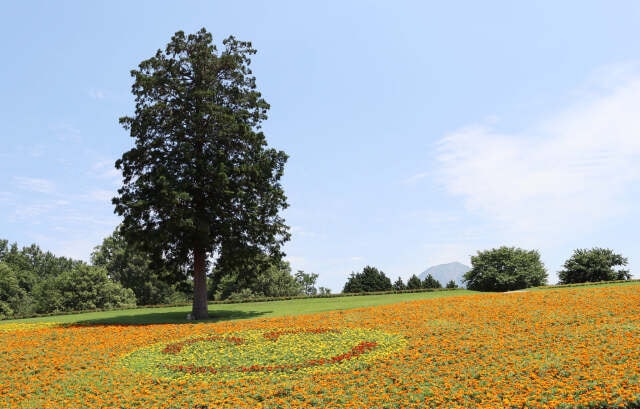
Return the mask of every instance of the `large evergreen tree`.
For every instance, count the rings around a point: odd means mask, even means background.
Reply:
[[[223,50],[219,51],[213,43],[211,34],[204,29],[187,36],[181,31],[176,33],[164,50],[158,50],[153,57],[141,62],[138,69],[131,72],[134,79],[132,90],[136,104],[134,117],[122,117],[120,121],[134,139],[135,146],[116,162],[116,167],[122,171],[123,184],[113,202],[117,213],[124,217],[121,232],[129,243],[134,243],[153,255],[156,261],[191,267],[194,285],[193,318],[200,319],[208,317],[206,276],[208,260],[216,256],[228,266],[243,258],[263,253],[273,257],[281,256],[280,245],[289,238],[288,229],[278,212],[286,206],[286,198],[279,182],[288,156],[283,152],[268,148],[264,134],[260,132],[261,122],[267,118],[268,104],[257,90],[255,80],[250,69],[250,56],[256,52],[249,42],[239,41],[231,36],[223,41]]]

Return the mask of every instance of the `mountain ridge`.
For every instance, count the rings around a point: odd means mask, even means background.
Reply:
[[[470,267],[457,261],[448,263],[435,265],[428,268],[417,276],[422,280],[430,274],[444,286],[450,281],[453,280],[457,283],[459,287],[465,287],[462,281],[464,274],[471,269]]]

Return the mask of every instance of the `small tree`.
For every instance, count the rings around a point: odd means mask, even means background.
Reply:
[[[472,268],[464,276],[463,281],[467,283],[467,289],[481,291],[508,291],[543,285],[546,283],[547,273],[543,264],[540,260],[540,254],[535,250],[524,250],[519,248],[503,246],[499,248],[483,251],[478,251],[477,255],[471,257]]]
[[[406,286],[402,280],[401,277],[397,277],[399,278],[393,283],[393,289],[397,291],[401,291],[406,289]]]
[[[437,280],[430,274],[428,274],[425,278],[422,283],[422,288],[429,289],[437,289],[442,288],[442,287],[441,283]]]
[[[422,288],[422,282],[414,273],[409,279],[407,283],[407,289],[412,290],[414,290]]]
[[[302,289],[303,295],[311,296],[316,295],[318,291],[315,286],[317,278],[318,278],[318,274],[312,273],[306,273],[302,270],[298,270],[298,271],[295,275],[295,279],[298,284]]]
[[[366,266],[361,273],[352,273],[344,287],[343,292],[346,293],[372,292],[379,291],[388,291],[392,290],[392,284],[390,279],[381,271],[374,267]]]
[[[459,287],[457,283],[453,280],[451,280],[446,284],[445,288],[450,289],[457,289]]]
[[[630,279],[631,276],[629,270],[621,269],[613,269],[617,266],[626,266],[628,262],[627,258],[615,253],[610,249],[596,248],[590,249],[576,249],[571,258],[565,261],[563,270],[559,272],[559,277],[562,284],[604,281],[623,280]]]

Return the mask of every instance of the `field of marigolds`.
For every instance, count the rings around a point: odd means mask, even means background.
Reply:
[[[640,284],[595,288],[581,287],[503,294],[483,294],[448,297],[312,315],[198,324],[126,325],[0,324],[0,407],[5,408],[295,408],[318,407],[365,408],[583,408],[640,407]]]

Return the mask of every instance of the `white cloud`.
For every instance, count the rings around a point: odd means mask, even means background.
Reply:
[[[292,255],[286,254],[285,259],[290,265],[293,274],[299,270],[301,270],[305,271],[308,267],[308,260],[304,256]]]
[[[44,156],[46,152],[46,148],[43,144],[39,144],[29,147],[28,153],[31,157],[35,158],[39,158]]]
[[[104,90],[98,89],[92,89],[88,91],[88,93],[89,97],[95,100],[103,100],[106,96],[106,94]]]
[[[95,202],[111,203],[111,199],[115,196],[115,192],[110,190],[98,189],[100,190],[93,190],[86,194],[81,196],[84,200]]]
[[[298,225],[295,225],[290,227],[290,232],[292,236],[293,237],[297,238],[312,239],[316,239],[323,238],[323,236],[313,231],[307,229],[306,227]]]
[[[461,216],[457,213],[453,211],[443,211],[428,209],[409,212],[403,217],[413,223],[419,222],[430,227],[436,227],[440,228],[443,226],[456,224],[461,221]]]
[[[54,133],[59,140],[63,142],[78,142],[82,140],[82,138],[80,130],[68,124],[63,122],[59,122],[49,126],[50,130]]]
[[[51,243],[51,251],[57,256],[62,256],[78,260],[88,261],[90,260],[90,256],[95,246],[101,244],[101,240],[97,238],[93,239],[88,238],[86,239],[58,240]]]
[[[12,200],[13,196],[14,195],[10,192],[6,192],[0,191],[0,203],[6,203]]]
[[[15,185],[19,188],[23,190],[40,193],[50,193],[54,192],[55,188],[55,184],[51,181],[46,179],[25,177],[21,177],[15,176],[13,179]]]
[[[486,125],[476,124],[452,132],[440,140],[438,148],[438,178],[449,193],[463,197],[467,207],[494,220],[499,227],[520,233],[539,233],[555,239],[567,233],[572,234],[590,230],[601,222],[624,215],[634,206],[627,192],[640,178],[640,74],[630,75],[628,70],[623,70],[625,79],[613,80],[615,72],[600,69],[600,89],[582,93],[583,99],[564,111],[515,133],[501,133]]]
[[[42,221],[42,216],[52,210],[55,206],[48,204],[31,204],[29,205],[19,206],[15,208],[13,214],[10,218],[11,221],[18,222],[27,222],[30,224],[40,224]]]
[[[70,229],[72,228],[80,231],[79,227],[84,227],[88,226],[92,227],[105,226],[115,226],[113,218],[115,216],[103,216],[99,217],[94,215],[88,214],[86,212],[76,209],[71,209],[71,210],[61,215],[57,215],[51,218],[52,221],[58,225],[65,226]]]
[[[122,177],[121,171],[115,168],[115,160],[110,159],[106,159],[97,162],[92,165],[91,169],[94,176],[101,179],[109,179],[113,181],[121,181]]]
[[[15,207],[9,220],[15,222],[34,224],[40,224],[49,222],[52,218],[60,217],[59,215],[68,210],[64,210],[72,203],[68,201],[61,199],[55,200],[48,200],[45,202],[41,202],[23,203],[19,205],[14,204]]]
[[[422,172],[413,175],[403,180],[402,179],[402,184],[407,185],[414,185],[418,182],[430,175],[430,173],[428,172]]]

